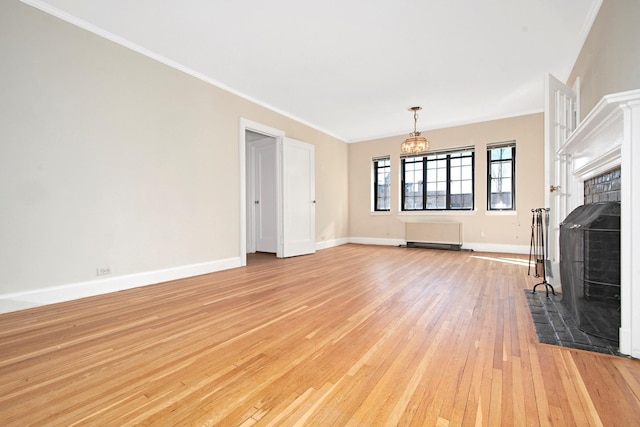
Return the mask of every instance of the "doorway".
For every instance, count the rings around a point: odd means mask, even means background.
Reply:
[[[278,215],[277,208],[276,137],[258,133],[247,129],[245,136],[247,148],[246,152],[247,178],[247,254],[258,252],[277,254],[277,219]]]
[[[240,266],[247,265],[247,253],[255,253],[258,249],[258,245],[265,245],[266,251],[273,252],[273,238],[275,229],[275,254],[279,258],[315,253],[315,146],[311,144],[285,137],[285,132],[242,118],[239,127],[240,182]]]

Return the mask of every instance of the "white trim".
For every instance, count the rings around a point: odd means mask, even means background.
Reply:
[[[503,253],[514,254],[529,254],[529,246],[519,245],[498,244],[476,243],[463,243],[462,248],[464,250],[469,250],[481,252]],[[408,244],[405,239],[370,238],[364,237],[350,237],[349,242],[353,244],[375,245],[398,246],[402,246]]]
[[[637,260],[640,253],[640,197],[634,196],[640,188],[640,170],[638,166],[640,162],[640,90],[634,102],[629,102],[621,106],[624,112],[624,137],[622,145],[621,188],[621,308],[620,351],[633,357],[640,358],[640,301],[640,264]]]
[[[134,274],[76,283],[0,295],[0,313],[68,301],[160,283],[240,267],[240,258],[229,258],[214,261]]]
[[[402,245],[406,245],[406,240],[404,239],[375,238],[363,237],[351,237],[348,239],[350,243],[356,244],[371,245],[398,246]]]
[[[621,149],[620,145],[615,145],[608,151],[593,157],[589,163],[577,168],[573,170],[573,175],[581,178],[582,182],[589,179],[603,174],[620,166],[621,164]]]
[[[506,140],[506,141],[487,143],[486,146],[487,151],[495,149],[516,147],[516,140]]]
[[[327,130],[273,106],[232,88],[214,79],[166,57],[101,28],[57,8],[52,6],[41,0],[19,0],[22,2],[46,13],[122,46],[138,53],[207,83],[232,94],[298,122],[342,141],[346,142],[345,139]]]
[[[335,239],[322,241],[320,242],[316,242],[316,250],[321,250],[339,246],[350,243],[348,238],[338,238],[340,239]]]
[[[473,242],[471,243],[464,243],[462,248],[479,252],[507,253],[516,254],[529,254],[529,245],[494,244],[488,243],[477,243]]]
[[[488,210],[484,212],[485,215],[490,216],[517,216],[518,212],[515,210]]]

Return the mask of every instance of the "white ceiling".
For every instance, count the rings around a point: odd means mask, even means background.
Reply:
[[[327,0],[320,1],[288,0],[22,0],[27,3],[303,122],[348,142],[407,133],[413,129],[413,115],[407,109],[415,104],[423,107],[418,123],[418,130],[423,130],[542,111],[545,73],[550,73],[566,81],[602,0]]]

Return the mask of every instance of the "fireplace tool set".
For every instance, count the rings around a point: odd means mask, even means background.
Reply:
[[[532,292],[535,293],[537,287],[541,285],[545,285],[546,296],[549,297],[549,289],[551,289],[552,294],[556,295],[554,288],[547,280],[546,275],[548,252],[548,244],[547,240],[549,223],[549,208],[537,208],[532,210],[531,238],[529,260],[528,275],[531,275],[532,260],[535,260],[534,277],[542,277],[543,281],[534,286]]]

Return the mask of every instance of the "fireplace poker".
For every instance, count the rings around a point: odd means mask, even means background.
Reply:
[[[536,255],[533,252],[535,241],[535,210],[531,208],[532,215],[531,232],[530,249],[529,258],[528,271],[528,275],[531,275],[531,269],[532,255]]]
[[[548,231],[549,212],[549,208],[535,208],[536,237],[537,239],[536,246],[536,276],[537,278],[540,274],[537,267],[541,266],[541,270],[543,281],[537,284],[533,288],[532,293],[536,293],[536,288],[541,285],[545,285],[546,295],[549,298],[549,289],[551,289],[552,294],[556,295],[554,288],[547,280],[546,271],[548,252],[548,242],[545,241],[545,226]]]

